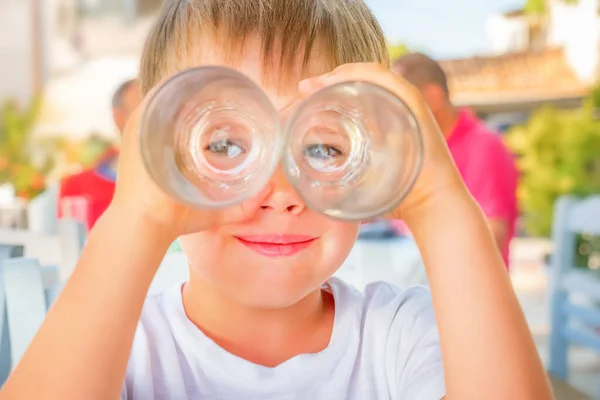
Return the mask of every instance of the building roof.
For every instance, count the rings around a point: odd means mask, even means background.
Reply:
[[[511,53],[503,55],[452,60],[441,60],[440,64],[447,74],[453,101],[458,105],[472,106],[509,103],[538,102],[573,99],[585,96],[590,84],[581,80],[567,62],[563,49],[558,48],[532,52]]]
[[[524,8],[522,7],[520,8],[511,10],[506,12],[501,15],[505,17],[506,18],[514,18],[526,16],[527,14]]]

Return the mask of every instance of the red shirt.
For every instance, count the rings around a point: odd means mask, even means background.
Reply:
[[[63,216],[63,209],[62,200],[66,198],[76,198],[83,199],[86,203],[85,207],[86,221],[81,221],[86,224],[88,229],[91,229],[99,218],[109,206],[112,200],[115,189],[115,184],[114,180],[102,175],[99,168],[89,170],[64,178],[60,186],[58,206],[58,212],[59,218]],[[102,159],[100,165],[107,162],[111,157],[115,157],[117,153],[111,149]],[[75,219],[82,219],[81,216],[75,215]]]
[[[500,219],[507,222],[509,227],[509,236],[501,251],[507,266],[509,261],[509,244],[515,233],[515,228],[518,212],[516,193],[518,181],[518,172],[516,168],[514,158],[502,141],[500,135],[490,130],[473,114],[468,110],[464,109],[460,111],[457,123],[448,140],[448,146],[460,173],[468,189],[489,219]]]
[[[462,109],[459,114],[457,122],[447,141],[451,154],[468,189],[489,219],[500,219],[506,221],[509,227],[508,239],[501,250],[505,263],[509,267],[509,245],[515,233],[515,228],[518,212],[516,193],[518,181],[518,174],[513,156],[503,143],[500,136],[488,128],[473,114],[468,109]],[[405,235],[410,234],[403,221],[394,221],[397,232]]]

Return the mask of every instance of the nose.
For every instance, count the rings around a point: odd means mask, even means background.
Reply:
[[[269,184],[271,189],[269,196],[264,200],[261,206],[262,210],[269,210],[278,213],[290,213],[294,215],[299,215],[306,207],[300,197],[295,190],[289,183],[286,178],[285,174],[280,165],[275,172]]]

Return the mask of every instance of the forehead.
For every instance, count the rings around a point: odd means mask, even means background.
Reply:
[[[307,64],[303,69],[303,59],[299,56],[295,62],[287,66],[282,66],[279,57],[274,56],[266,62],[263,57],[262,43],[258,35],[251,35],[245,39],[242,45],[238,48],[228,50],[209,39],[204,38],[191,45],[187,60],[183,68],[189,68],[201,66],[223,66],[237,70],[247,76],[263,90],[270,98],[276,108],[280,109],[286,106],[298,98],[298,84],[301,80],[329,72],[331,68],[328,57],[324,54],[323,49],[317,42],[314,46]],[[286,51],[294,51],[292,48]],[[274,54],[279,53],[275,49]]]

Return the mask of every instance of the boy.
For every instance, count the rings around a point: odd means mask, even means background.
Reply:
[[[391,216],[405,220],[419,243],[430,278],[441,341],[438,336],[427,289],[415,288],[403,291],[381,282],[360,293],[331,276],[350,252],[359,224],[333,221],[306,208],[279,169],[261,194],[228,210],[192,210],[175,203],[152,184],[141,163],[137,140],[138,111],[125,132],[115,200],[93,231],[78,266],[22,360],[0,395],[0,399],[143,399],[441,399],[551,399],[543,368],[482,214],[459,178],[438,128],[417,91],[389,70],[385,41],[376,20],[362,1],[334,0],[170,0],[164,8],[143,52],[141,80],[145,93],[179,69],[199,65],[229,65],[261,84],[279,110],[286,110],[325,86],[348,80],[366,80],[384,87],[406,100],[421,123],[426,151],[422,172],[411,193]],[[179,235],[190,264],[190,282],[144,302],[150,283],[170,243]]]

